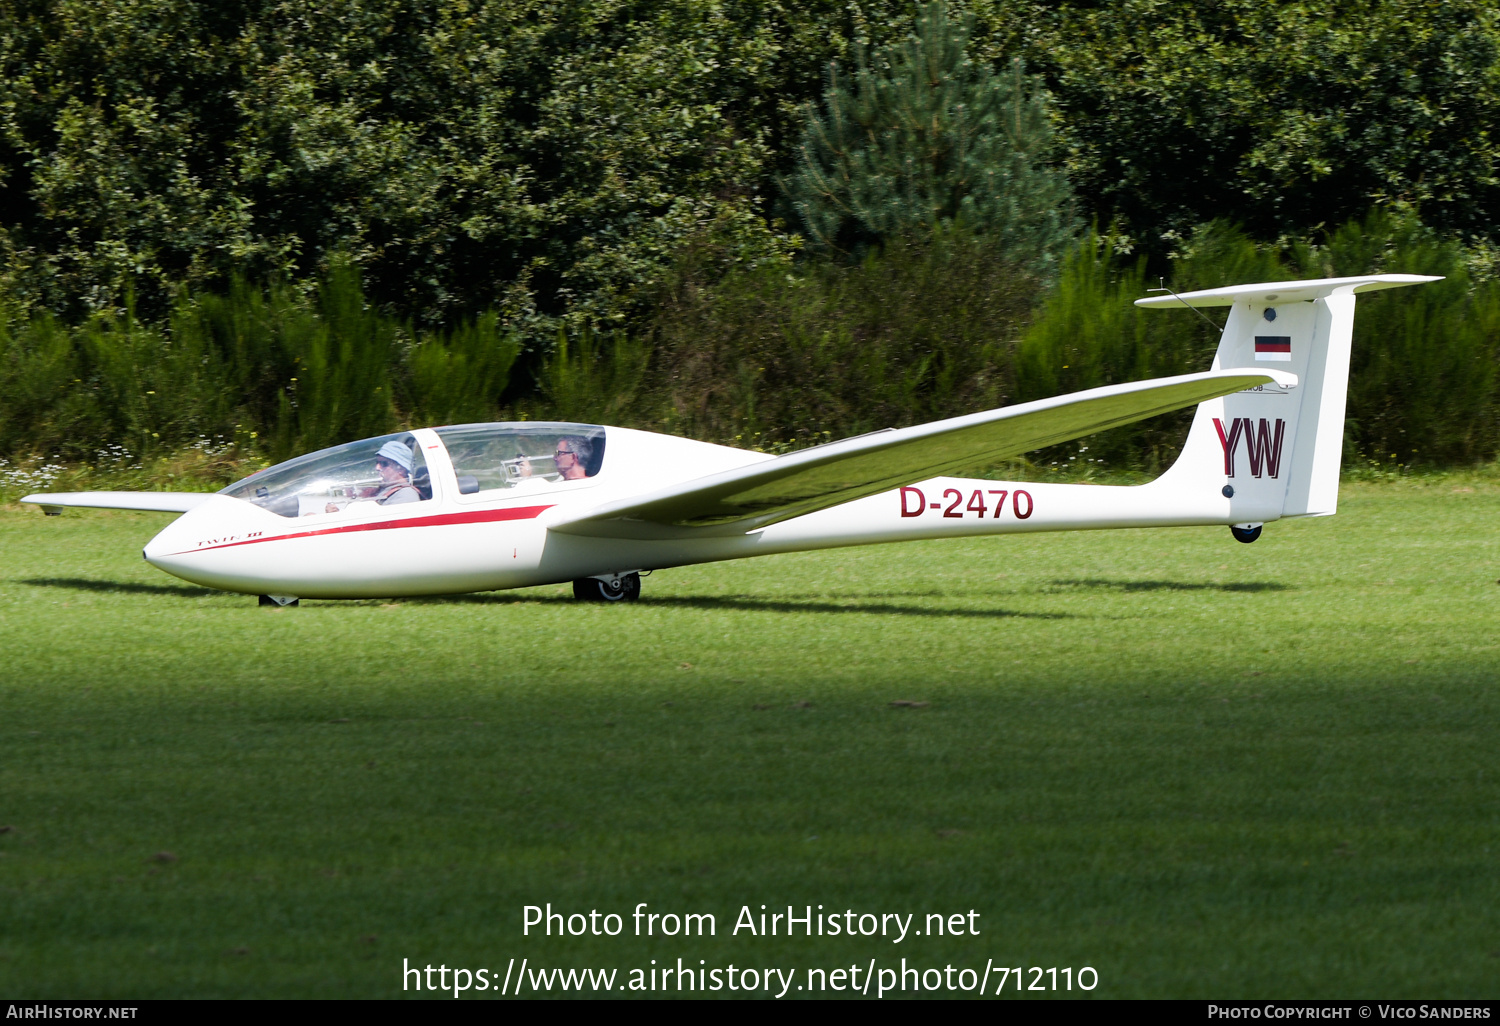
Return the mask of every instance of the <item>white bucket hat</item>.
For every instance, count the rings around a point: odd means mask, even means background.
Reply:
[[[411,448],[400,441],[392,440],[384,443],[377,454],[377,458],[383,458],[400,465],[409,476],[412,472],[414,461]]]

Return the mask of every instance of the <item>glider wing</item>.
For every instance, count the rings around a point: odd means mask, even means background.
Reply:
[[[890,429],[805,449],[775,459],[689,481],[641,496],[609,503],[548,525],[550,530],[577,535],[623,538],[680,538],[693,535],[743,533],[887,490],[1073,439],[1260,385],[1296,386],[1295,375],[1262,369],[1232,369],[1199,373],[1110,386],[900,429]]]
[[[196,493],[105,491],[86,492],[39,493],[26,496],[18,501],[41,505],[48,514],[60,513],[63,508],[76,507],[171,512],[185,513],[217,494],[212,492]]]

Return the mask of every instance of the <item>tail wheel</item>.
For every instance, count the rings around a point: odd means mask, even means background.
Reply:
[[[1260,537],[1263,528],[1263,524],[1239,525],[1229,527],[1233,536],[1239,542],[1247,544],[1252,543]]]
[[[639,598],[641,586],[639,573],[630,573],[607,580],[593,577],[574,580],[573,585],[575,598],[582,601],[605,602],[625,602],[634,601]]]

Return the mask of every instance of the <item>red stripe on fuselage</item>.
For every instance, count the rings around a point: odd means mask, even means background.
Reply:
[[[533,519],[553,505],[515,507],[492,510],[479,510],[394,520],[344,525],[277,536],[265,537],[200,546],[190,550],[181,550],[178,554],[269,542],[365,531],[440,526]]]

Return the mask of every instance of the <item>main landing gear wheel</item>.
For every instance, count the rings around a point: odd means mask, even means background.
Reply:
[[[1252,525],[1237,525],[1229,527],[1233,536],[1239,542],[1247,544],[1252,543],[1260,537],[1263,527],[1262,523]]]
[[[640,593],[641,585],[639,573],[630,573],[607,580],[593,577],[574,580],[573,585],[575,598],[582,601],[605,602],[625,602],[638,600]]]
[[[282,596],[260,595],[258,602],[259,607],[273,607],[277,608],[286,607],[298,607],[299,601],[296,597]]]

